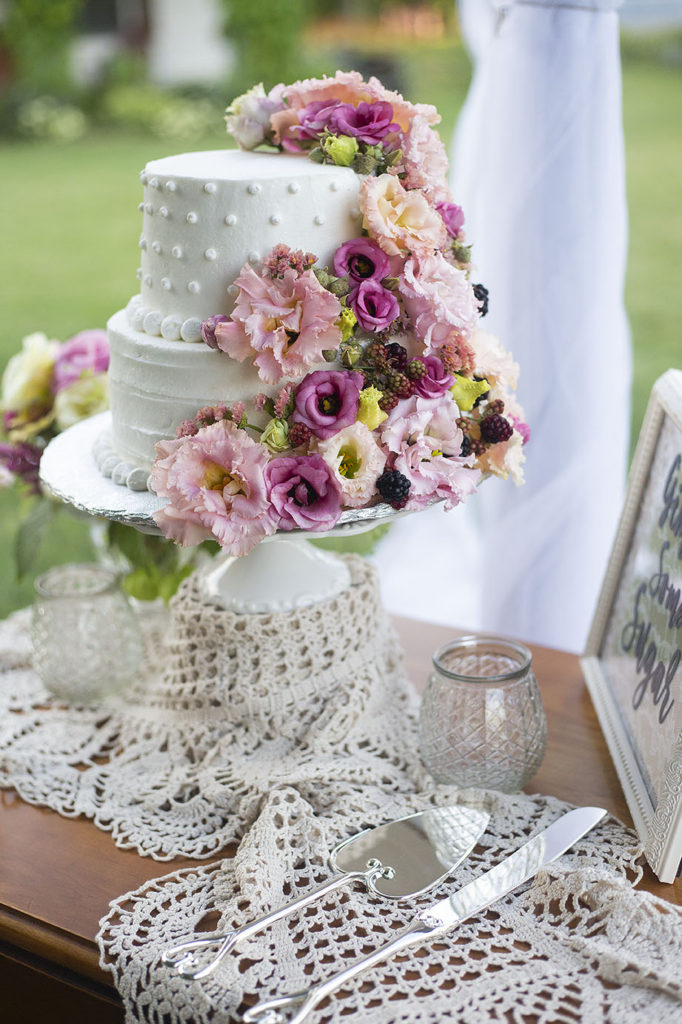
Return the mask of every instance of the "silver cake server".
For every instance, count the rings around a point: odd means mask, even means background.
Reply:
[[[332,852],[329,860],[332,870],[339,873],[328,882],[272,912],[237,929],[187,941],[165,950],[162,961],[174,967],[179,974],[194,979],[206,977],[236,945],[278,920],[343,886],[358,882],[373,894],[394,900],[411,898],[433,887],[455,869],[470,853],[487,827],[489,815],[482,810],[460,805],[439,808],[435,807],[359,833],[340,843]],[[210,960],[196,955],[213,950]]]
[[[583,807],[568,812],[494,867],[449,896],[418,913],[407,929],[390,942],[329,979],[299,992],[262,1002],[249,1009],[243,1016],[244,1024],[300,1024],[317,1005],[367,968],[393,956],[411,945],[421,945],[442,935],[458,924],[480,912],[530,879],[544,866],[559,857],[599,822],[607,813],[603,808]],[[290,1018],[285,1011],[296,1010]]]

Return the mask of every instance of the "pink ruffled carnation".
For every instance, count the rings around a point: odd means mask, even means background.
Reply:
[[[510,353],[506,351],[495,336],[479,328],[471,336],[470,341],[474,352],[475,364],[475,372],[477,376],[484,377],[495,387],[501,389],[508,388],[513,390],[517,386],[519,371],[518,365]]]
[[[55,395],[77,381],[84,375],[93,376],[107,371],[109,364],[109,347],[106,331],[99,329],[81,331],[62,345],[55,360],[52,381],[52,389]]]
[[[343,336],[336,322],[341,314],[341,305],[337,298],[321,286],[311,270],[298,275],[293,269],[287,269],[280,278],[275,279],[259,274],[246,263],[236,281],[240,291],[230,322],[216,325],[215,333],[218,347],[238,362],[253,357],[261,379],[270,384],[277,384],[282,377],[301,378],[310,366],[321,361],[324,350],[337,348]]]
[[[451,197],[447,182],[449,165],[446,148],[437,133],[432,129],[427,119],[422,116],[415,116],[411,121],[404,140],[402,164],[406,175],[404,182],[407,189],[422,188],[432,202],[448,201]]]
[[[426,257],[446,245],[447,234],[443,220],[419,190],[406,190],[395,175],[383,174],[376,177],[367,176],[364,180],[360,192],[360,203],[363,213],[363,226],[389,256],[413,253]]]
[[[381,428],[381,443],[392,453],[402,453],[408,447],[424,440],[432,450],[437,450],[448,456],[459,456],[462,447],[463,435],[456,422],[459,415],[458,407],[448,394],[437,398],[422,398],[414,395],[409,398],[401,401],[391,412]]]
[[[471,458],[447,457],[437,449],[433,449],[429,440],[422,438],[414,444],[410,445],[395,459],[394,467],[410,481],[410,489],[406,509],[417,509],[425,506],[432,499],[443,499],[446,511],[456,506],[476,491],[481,475],[479,470],[470,467]]]
[[[273,459],[266,468],[265,475],[269,498],[278,528],[284,530],[301,529],[319,531],[331,529],[341,516],[341,490],[331,469],[319,454],[295,456],[285,456]]]
[[[169,498],[169,504],[154,515],[155,521],[165,535],[183,546],[194,545],[206,539],[216,539],[230,554],[243,556],[276,528],[267,494],[264,474],[268,464],[268,456],[264,448],[231,422],[223,420],[201,429],[193,436],[158,442],[156,446],[157,456],[152,469],[152,485],[158,496]]]
[[[441,253],[432,253],[423,257],[413,256],[406,261],[399,285],[407,313],[412,319],[416,333],[424,342],[427,349],[434,350],[447,341],[455,329],[467,335],[473,331],[479,316],[478,304],[472,287],[463,271],[451,265]]]

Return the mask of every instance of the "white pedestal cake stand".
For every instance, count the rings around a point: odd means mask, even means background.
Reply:
[[[350,575],[342,559],[309,543],[308,538],[351,535],[364,532],[404,514],[383,503],[370,508],[344,511],[335,529],[323,534],[300,531],[280,532],[262,542],[250,553],[242,558],[220,555],[206,571],[201,571],[201,590],[206,601],[236,612],[284,612],[311,605],[338,595],[350,586]],[[152,516],[167,502],[148,491],[134,491],[103,476],[93,457],[93,444],[111,425],[111,413],[104,413],[78,423],[60,434],[48,445],[41,459],[40,475],[43,488],[54,497],[90,515],[126,524],[146,533],[161,534]]]

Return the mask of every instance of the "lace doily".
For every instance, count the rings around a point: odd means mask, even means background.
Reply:
[[[244,615],[218,609],[202,601],[196,576],[186,579],[171,605],[170,624],[162,637],[154,620],[142,619],[147,633],[147,665],[136,684],[119,699],[96,707],[70,707],[50,697],[30,666],[29,612],[20,612],[0,625],[0,785],[15,788],[23,798],[68,816],[87,815],[100,828],[111,831],[117,845],[160,860],[183,856],[209,858],[244,834],[273,785],[292,787],[320,813],[339,803],[340,795],[366,812],[382,806],[387,795],[411,788],[421,773],[415,743],[417,697],[403,673],[399,644],[380,601],[375,573],[363,559],[347,555],[352,584],[338,597],[292,613]]]
[[[631,886],[638,879],[636,835],[608,818],[521,893],[513,894],[438,941],[373,968],[338,992],[328,1006],[311,1014],[311,1022],[353,1020],[376,1024],[467,1024],[532,1020],[542,1024],[589,1024],[599,1021],[639,1024],[644,1020],[679,1024],[682,1014],[679,965],[682,954],[682,911]],[[410,903],[397,904],[347,888],[276,924],[236,949],[210,976],[198,982],[181,977],[161,962],[163,950],[194,935],[240,926],[331,877],[326,854],[341,839],[365,825],[362,795],[351,781],[338,790],[336,803],[320,815],[297,788],[276,785],[233,859],[180,872],[153,881],[114,902],[98,936],[102,966],[112,972],[125,1006],[127,1024],[226,1024],[237,1019],[253,1002],[298,991],[328,977],[395,937],[396,930],[408,924],[418,908],[448,894],[448,883]],[[460,801],[484,803],[492,815],[489,828],[472,856],[455,872],[457,886],[491,866],[568,807],[551,797],[459,792]],[[382,808],[384,819],[455,798],[454,791],[440,787],[429,794],[392,796]]]

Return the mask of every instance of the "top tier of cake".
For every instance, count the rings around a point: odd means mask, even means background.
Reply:
[[[130,324],[134,329],[170,340],[198,341],[201,321],[214,314],[231,312],[234,304],[234,281],[245,261],[257,262],[283,240],[289,247],[315,253],[322,267],[329,263],[340,243],[361,233],[361,215],[358,205],[359,177],[349,168],[317,164],[299,157],[225,150],[183,154],[149,162],[141,176],[144,188],[142,237],[141,241],[140,294],[132,300],[128,308]]]

